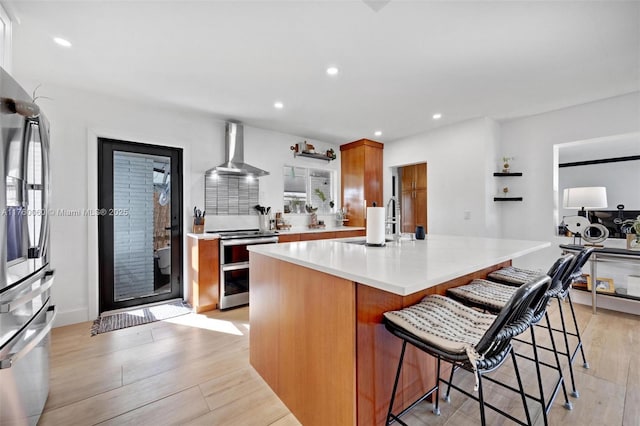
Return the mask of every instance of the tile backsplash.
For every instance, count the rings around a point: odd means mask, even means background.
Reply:
[[[259,180],[244,176],[235,176],[209,175],[205,177],[205,208],[207,215],[251,215],[258,214],[253,207],[259,203]]]

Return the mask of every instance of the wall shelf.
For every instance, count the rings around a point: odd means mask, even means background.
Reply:
[[[494,197],[493,201],[523,201],[523,197]]]
[[[329,162],[335,159],[330,157],[324,154],[312,153],[301,152],[299,153],[294,152],[294,157],[303,157],[316,159],[321,160],[325,160]]]
[[[501,177],[512,176],[521,176],[524,174],[521,172],[505,172],[507,173],[501,172],[495,172],[494,171],[493,176]]]

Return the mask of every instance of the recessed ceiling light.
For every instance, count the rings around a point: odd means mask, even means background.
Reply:
[[[68,40],[58,37],[54,37],[53,39],[55,43],[56,43],[61,46],[66,47],[71,47],[72,45]]]
[[[442,114],[441,113],[437,113],[435,114],[431,117],[435,120],[439,120],[442,116]]]
[[[328,68],[327,68],[326,72],[328,73],[326,74],[333,76],[338,74],[339,72],[338,68],[333,66]]]
[[[277,109],[283,109],[284,106],[282,102],[278,101],[277,100],[274,104],[274,107]]]
[[[376,136],[381,136],[382,134],[382,132],[378,130],[379,131],[375,131],[374,134]]]

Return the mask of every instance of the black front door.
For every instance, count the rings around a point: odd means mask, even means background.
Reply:
[[[99,240],[99,306],[100,312],[178,298],[182,297],[182,158],[182,149],[99,138],[98,222]]]

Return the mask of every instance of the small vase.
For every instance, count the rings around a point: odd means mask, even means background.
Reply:
[[[508,173],[509,171],[509,167],[511,166],[507,163],[504,163],[503,166],[502,172],[504,173]]]
[[[632,234],[627,234],[626,237],[626,245],[628,250],[640,250],[640,235]]]

